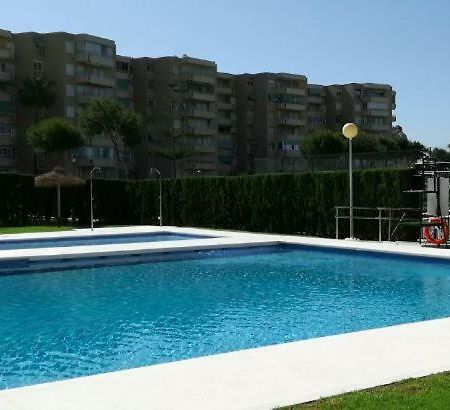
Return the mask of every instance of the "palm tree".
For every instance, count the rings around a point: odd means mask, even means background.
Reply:
[[[47,80],[45,76],[42,77],[28,78],[24,80],[21,87],[18,91],[18,95],[20,103],[27,107],[34,109],[34,123],[46,116],[46,111],[56,102],[56,93],[54,89],[56,82]]]
[[[45,76],[38,76],[40,77],[27,78],[23,81],[21,86],[18,91],[18,97],[19,101],[23,106],[28,107],[34,111],[33,123],[36,124],[40,120],[46,117],[48,108],[55,104],[57,95],[54,89],[56,84],[54,81],[47,80]],[[34,173],[36,173],[38,160],[37,154],[34,151],[33,155],[34,169]]]

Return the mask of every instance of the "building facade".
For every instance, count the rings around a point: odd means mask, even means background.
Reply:
[[[16,137],[16,98],[15,75],[15,48],[11,32],[0,29],[0,172],[11,171],[17,170],[15,158],[16,148],[17,150]]]
[[[250,172],[256,170],[272,170],[272,163],[276,162],[282,157],[295,157],[300,155],[300,146],[302,138],[306,135],[307,127],[307,81],[306,76],[283,73],[263,73],[259,74],[246,74],[238,76],[238,108],[237,112],[238,124],[238,136],[237,140],[238,150],[238,168],[240,172]]]
[[[135,99],[135,110],[142,116],[147,136],[139,148],[139,175],[143,177],[152,166],[160,168],[164,175],[176,176],[205,175],[217,174],[218,168],[218,154],[216,97],[217,67],[215,62],[183,56],[184,57],[138,58],[133,60]]]
[[[127,152],[124,147],[120,147],[120,159],[116,153],[112,141],[103,136],[85,136],[86,145],[78,150],[64,155],[56,155],[51,157],[34,154],[26,139],[26,129],[35,122],[45,117],[63,117],[70,122],[77,124],[78,118],[84,107],[93,100],[100,97],[117,98],[131,108],[132,94],[128,89],[125,98],[120,84],[122,72],[118,71],[118,62],[126,64],[126,58],[116,57],[116,47],[114,41],[86,34],[72,34],[63,32],[43,34],[33,32],[13,34],[16,51],[16,85],[19,89],[26,79],[43,78],[53,83],[56,99],[56,103],[44,110],[17,103],[17,142],[16,163],[19,170],[26,173],[43,172],[54,165],[63,163],[67,170],[82,177],[87,177],[93,167],[101,167],[101,175],[106,178],[117,178],[125,176],[125,171],[129,166],[125,161],[130,161],[131,153]]]
[[[362,84],[351,83],[351,84],[326,86],[327,116],[327,127],[334,130],[340,130],[346,122],[353,122],[357,124],[361,130],[372,133],[390,134],[392,130],[392,125],[396,119],[392,112],[396,107],[396,93],[390,85],[366,83]]]
[[[252,172],[276,172],[282,163],[302,161],[301,145],[303,137],[321,128],[339,130],[345,122],[356,122],[364,132],[391,134],[394,115],[396,94],[389,85],[377,84],[311,85],[304,75],[283,73],[231,74],[218,72],[216,62],[192,57],[148,57],[134,58],[117,55],[115,41],[87,34],[55,33],[12,33],[0,29],[0,171],[16,171],[24,173],[42,172],[62,162],[69,171],[85,178],[94,167],[99,167],[104,178],[147,177],[151,168],[159,168],[165,176],[229,175]],[[26,130],[33,123],[45,117],[59,116],[77,125],[79,114],[88,103],[99,97],[115,98],[127,109],[133,109],[142,116],[144,128],[142,143],[132,150],[120,145],[117,152],[111,140],[104,136],[86,136],[86,145],[80,149],[62,156],[47,157],[34,154],[26,139]],[[22,105],[16,95],[25,80],[43,77],[54,83],[56,103],[46,109]]]

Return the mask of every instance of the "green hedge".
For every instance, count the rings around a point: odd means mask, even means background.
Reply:
[[[48,224],[56,215],[56,188],[35,188],[33,176],[13,174],[0,174],[0,226],[19,226]],[[94,180],[95,203],[95,210],[102,216],[101,220],[102,224],[133,224],[137,222],[129,217],[133,212],[130,208],[132,202],[128,199],[126,182],[120,181]],[[61,188],[62,216],[65,220],[71,217],[74,225],[88,225],[90,219],[89,194],[89,183],[77,188]]]
[[[333,237],[335,232],[334,205],[347,205],[348,177],[346,172],[323,172],[315,173],[258,175],[254,176],[183,178],[163,181],[163,212],[165,225],[191,226],[291,234],[296,233],[318,236]],[[158,182],[154,180],[142,181],[116,181],[94,180],[95,215],[100,217],[100,223],[113,225],[136,224],[157,224],[158,208]],[[55,213],[55,189],[34,189],[32,177],[10,174],[1,174],[0,184],[4,193],[0,198],[0,222],[2,226],[23,225],[33,223],[47,223]],[[354,174],[355,206],[417,207],[417,197],[402,192],[414,184],[409,170],[384,169],[359,171]],[[64,217],[73,217],[78,224],[87,226],[89,219],[89,184],[71,189],[62,189],[62,208]],[[374,238],[377,232],[377,223],[356,221],[355,230],[359,237]],[[342,223],[342,235],[346,234],[347,223]]]
[[[344,172],[322,172],[316,173],[259,175],[255,176],[185,178],[163,181],[163,209],[165,224],[183,226],[191,226],[291,234],[296,233],[318,236],[333,237],[335,233],[334,205],[347,205],[348,199],[348,174]],[[414,181],[409,170],[367,170],[354,173],[355,206],[417,207],[417,197],[402,192],[410,187]],[[138,206],[132,207],[136,213],[135,218],[144,224],[156,224],[158,211],[158,184],[154,181],[128,183],[129,198]],[[355,228],[360,237],[369,238],[377,238],[378,222],[356,221]],[[344,220],[341,224],[342,236],[348,234],[347,225]]]

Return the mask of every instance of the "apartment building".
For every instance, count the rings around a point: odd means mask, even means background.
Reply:
[[[143,176],[151,166],[157,166],[166,175],[175,175],[180,176],[216,174],[218,170],[216,104],[217,67],[214,62],[185,56],[180,58],[174,57],[151,58],[147,57],[134,59],[133,66],[135,97],[135,110],[142,115],[149,137],[139,149],[140,156],[139,175]]]
[[[11,171],[16,170],[15,151],[16,153],[16,130],[15,126],[16,118],[16,107],[15,103],[16,99],[15,76],[15,50],[11,32],[0,29],[0,172]]]
[[[322,85],[308,84],[307,105],[307,132],[310,133],[315,131],[321,129],[327,128],[327,122],[326,87]]]
[[[300,155],[300,143],[307,130],[307,80],[305,76],[285,73],[262,73],[258,74],[245,74],[238,77],[237,93],[238,97],[238,142],[237,155],[239,163],[237,167],[241,172],[252,171],[256,169],[272,169],[271,163],[282,157],[295,157]]]
[[[393,111],[396,107],[396,93],[390,85],[366,83],[362,84],[354,83],[342,85],[332,85],[326,87],[327,115],[327,127],[339,131],[346,122],[355,122],[363,131],[390,135],[392,130],[392,125],[396,120]]]
[[[235,76],[227,73],[218,73],[216,92],[217,99],[216,106],[217,133],[218,159],[218,174],[223,175],[228,175],[236,172],[237,162],[236,152],[237,146],[237,104],[236,91]]]
[[[121,158],[117,158],[112,142],[105,136],[86,136],[86,146],[63,157],[59,156],[48,157],[34,155],[26,140],[26,129],[35,121],[43,117],[57,116],[66,118],[70,122],[76,123],[78,117],[85,106],[95,98],[104,97],[116,98],[116,78],[117,74],[116,57],[116,46],[114,41],[86,34],[74,34],[62,32],[42,34],[32,32],[13,34],[16,50],[16,83],[18,88],[28,78],[37,78],[44,77],[49,81],[53,81],[56,94],[56,103],[44,112],[40,110],[36,112],[34,108],[19,104],[17,110],[18,119],[17,128],[18,145],[17,156],[17,167],[25,173],[42,172],[57,163],[63,163],[68,171],[85,178],[93,167],[100,167],[102,176],[109,178],[124,177],[129,164],[124,162],[131,160],[131,154],[125,151],[124,147],[120,147]],[[132,95],[127,94],[129,106]],[[126,59],[119,58],[118,61],[126,63]]]
[[[159,168],[165,176],[218,175],[285,170],[302,159],[301,142],[306,135],[323,127],[338,131],[345,122],[354,121],[365,132],[390,134],[394,116],[396,94],[390,85],[365,83],[323,86],[308,83],[306,76],[286,73],[230,74],[218,72],[216,62],[185,56],[180,57],[136,58],[117,55],[115,41],[87,34],[55,33],[12,33],[0,29],[0,171],[38,172],[46,170],[56,163],[64,163],[69,172],[86,177],[93,167],[100,167],[105,178],[147,177],[150,168]],[[64,158],[35,155],[26,141],[26,128],[44,116],[63,117],[75,123],[86,104],[100,97],[116,98],[126,109],[134,109],[142,116],[145,130],[142,143],[133,152],[120,145],[118,156],[109,138],[98,136],[86,136],[86,145]],[[25,79],[44,77],[55,83],[56,103],[45,110],[17,103],[17,92]]]
[[[134,102],[133,71],[132,58],[120,55],[116,55],[116,71],[115,75],[116,81],[115,85],[116,93],[116,97],[118,101],[122,104],[124,108],[129,109],[134,109]]]
[[[365,132],[390,135],[393,123],[396,119],[392,112],[396,107],[395,100],[396,94],[389,85],[377,84],[359,84],[355,83],[329,86],[308,84],[305,75],[262,73],[237,76],[237,105],[238,131],[236,157],[238,162],[236,167],[239,172],[275,172],[296,170],[303,157],[300,149],[303,138],[310,133],[325,128],[340,131],[345,123],[354,122]]]

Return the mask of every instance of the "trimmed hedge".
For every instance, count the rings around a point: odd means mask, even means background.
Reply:
[[[322,172],[314,173],[257,175],[253,176],[184,178],[163,181],[163,216],[165,225],[191,226],[290,234],[295,233],[318,236],[333,237],[335,232],[334,205],[347,205],[348,197],[348,174],[344,172]],[[101,217],[100,223],[104,225],[145,224],[157,224],[159,186],[157,180],[135,181],[94,180],[95,206],[95,215]],[[47,223],[55,214],[56,194],[54,189],[34,189],[32,177],[12,174],[1,174],[0,185],[4,194],[0,198],[0,222],[2,226],[24,225],[32,223]],[[417,207],[417,197],[402,192],[414,184],[409,170],[383,169],[354,172],[355,206]],[[80,225],[87,225],[89,221],[89,184],[80,187],[62,190],[62,211],[65,218],[72,217]],[[360,238],[376,238],[378,226],[377,222],[355,221],[355,231]],[[342,221],[342,236],[346,234],[347,223]]]

